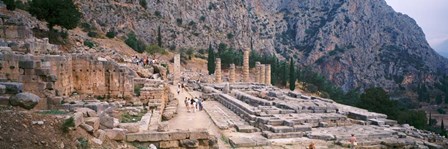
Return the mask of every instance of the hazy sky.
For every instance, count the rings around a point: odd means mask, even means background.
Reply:
[[[429,43],[433,48],[436,47],[445,41],[448,41],[448,0],[386,0],[387,3],[394,8],[395,11],[400,12],[406,14],[416,20],[418,24],[423,30],[426,36],[426,38]],[[434,49],[437,51],[442,52],[441,49]],[[443,53],[444,52],[448,52],[448,49],[444,49]]]

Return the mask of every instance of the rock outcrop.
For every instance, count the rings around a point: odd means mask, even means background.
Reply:
[[[147,1],[146,9],[140,5],[138,0],[118,1],[99,0],[95,1],[76,0],[87,21],[99,27],[100,32],[117,31],[119,36],[124,36],[130,32],[135,32],[137,36],[149,43],[156,43],[157,29],[161,28],[164,47],[183,47],[206,48],[211,43],[215,47],[221,42],[237,48],[246,48],[251,44],[256,51],[267,52],[286,58],[292,57],[297,60],[299,65],[308,66],[319,72],[345,90],[378,86],[391,90],[401,87],[409,88],[421,83],[432,83],[438,78],[438,74],[446,74],[448,61],[440,56],[429,46],[421,29],[414,20],[406,15],[396,12],[383,0],[362,1],[354,0],[304,0],[300,1],[292,0],[248,0],[242,1],[236,0],[220,1],[216,0],[206,1],[187,0],[161,1]]]
[[[34,94],[26,92],[22,93],[20,93],[10,97],[9,102],[11,105],[15,106],[19,106],[21,107],[29,110],[33,108],[39,103],[40,97]]]

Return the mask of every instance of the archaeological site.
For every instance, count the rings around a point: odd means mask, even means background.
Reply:
[[[448,148],[447,134],[443,120],[444,116],[433,111],[444,109],[442,97],[447,98],[444,83],[434,83],[446,69],[448,65],[437,67],[433,63],[448,64],[447,60],[430,51],[425,54],[418,50],[411,54],[399,50],[397,44],[413,49],[418,38],[408,38],[395,28],[398,23],[377,23],[378,19],[374,13],[389,13],[383,17],[396,17],[405,21],[382,0],[362,3],[356,0],[301,0],[297,1],[253,0],[166,1],[152,0],[1,0],[0,8],[0,149],[207,149],[241,148],[246,149],[335,149],[346,148],[369,149],[439,149]],[[351,37],[370,33],[356,27],[373,25],[386,26],[377,43],[363,42],[374,40],[366,37]],[[407,108],[402,99],[413,100],[419,100],[413,108]],[[402,66],[407,60],[393,57],[398,55],[410,56],[410,66]],[[404,31],[411,30],[413,24],[402,23]],[[431,60],[424,63],[416,57],[420,54]],[[423,78],[434,86],[415,83]],[[372,51],[371,45],[383,45]],[[348,27],[360,32],[344,31]],[[431,104],[437,102],[440,95],[440,103],[436,106]],[[366,24],[362,19],[374,20]],[[384,33],[395,34],[390,38]],[[366,73],[370,69],[378,72]],[[420,47],[427,48],[425,42]]]

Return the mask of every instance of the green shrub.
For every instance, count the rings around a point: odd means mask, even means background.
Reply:
[[[34,16],[38,19],[47,21],[47,24],[51,31],[53,28],[53,26],[58,25],[64,28],[68,29],[72,29],[76,27],[80,21],[81,15],[82,15],[78,10],[78,9],[72,0],[33,0],[29,2],[30,7],[29,8],[29,13]]]
[[[139,3],[144,9],[147,9],[147,1],[145,0],[140,0]]]
[[[180,25],[178,26],[182,25],[183,20],[181,18],[177,18],[176,21],[177,25]]]
[[[159,11],[155,11],[155,15],[160,18],[161,16],[162,18],[161,12]]]
[[[66,114],[66,112],[58,110],[53,109],[51,110],[50,110],[39,112],[40,114],[51,115],[61,115]]]
[[[88,149],[89,147],[88,140],[86,138],[82,137],[81,137],[77,139],[78,142],[77,147],[80,149]]]
[[[138,98],[140,96],[141,88],[143,88],[143,86],[141,85],[135,85],[134,88],[134,93]]]
[[[132,32],[130,34],[129,32],[127,39],[125,41],[126,44],[130,47],[136,51],[140,53],[144,52],[144,51],[146,47],[146,46],[143,41],[137,39],[136,35]]]
[[[142,110],[141,112],[136,115],[132,115],[128,114],[128,112],[123,113],[121,116],[120,122],[123,123],[132,123],[140,121],[143,116],[145,115],[147,111],[146,110]]]
[[[228,33],[227,36],[228,39],[231,39],[235,36],[231,33]]]
[[[71,117],[67,119],[66,119],[63,124],[62,126],[62,130],[65,134],[66,133],[68,132],[70,127],[74,127],[75,126],[74,119],[75,118]]]
[[[306,90],[308,90],[310,92],[314,93],[318,91],[318,87],[313,84],[307,84],[306,86]]]
[[[195,26],[196,24],[196,22],[192,21],[190,21],[188,25],[191,26]]]
[[[446,114],[446,111],[444,109],[440,108],[437,109],[437,110],[439,114]]]
[[[84,22],[80,24],[81,29],[85,32],[88,32],[92,30],[96,30],[89,24],[90,23]]]
[[[116,36],[116,32],[114,31],[110,31],[106,33],[106,37],[110,38],[114,38]]]
[[[98,33],[93,31],[89,31],[87,35],[90,37],[94,38],[98,38],[99,37]]]
[[[84,45],[90,48],[92,48],[96,45],[91,41],[89,40],[85,40],[84,43]]]
[[[7,10],[8,10],[12,11],[16,9],[16,5],[15,0],[3,0],[3,1],[6,6]]]
[[[203,22],[204,20],[205,22],[206,17],[205,16],[201,16],[199,20]]]

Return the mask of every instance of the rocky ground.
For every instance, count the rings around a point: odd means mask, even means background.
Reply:
[[[135,148],[131,145],[105,139],[102,145],[98,145],[90,141],[89,140],[93,137],[83,129],[79,128],[65,133],[62,130],[63,123],[67,115],[55,113],[48,113],[36,111],[26,111],[22,109],[13,107],[0,106],[0,118],[1,116],[0,125],[0,147],[6,149],[18,149],[16,148],[25,149],[50,149],[73,148],[83,148],[83,144],[87,148]],[[77,140],[85,140],[89,143],[85,143]]]

